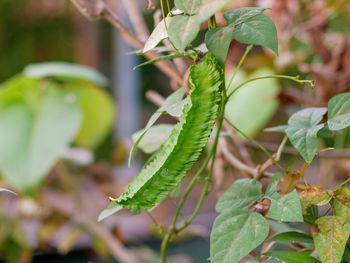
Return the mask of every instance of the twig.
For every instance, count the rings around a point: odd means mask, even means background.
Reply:
[[[265,79],[275,78],[276,79],[285,79],[290,80],[296,82],[300,84],[310,84],[313,88],[314,84],[314,81],[312,80],[302,80],[298,77],[300,76],[291,77],[293,76],[279,75],[271,75],[269,76],[259,77],[253,78],[243,82],[236,87],[235,86],[234,90],[227,96],[230,97],[234,94],[241,88],[247,84],[254,81]]]
[[[127,11],[128,17],[131,22],[133,26],[134,30],[139,37],[140,40],[144,42],[146,41],[149,35],[148,29],[145,22],[142,18],[142,15],[137,5],[137,1],[126,0],[122,0],[124,6],[126,11]]]
[[[105,244],[107,246],[114,257],[116,259],[122,263],[139,263],[140,261],[136,256],[128,251],[119,240],[115,238],[112,234],[101,225],[96,222],[88,217],[88,215],[84,214],[81,209],[77,209],[72,203],[70,199],[66,200],[62,200],[62,197],[52,192],[44,192],[44,200],[48,206],[57,211],[67,216],[73,220],[77,223],[85,227],[86,230],[99,237]]]
[[[83,15],[90,19],[97,19],[104,18],[109,22],[122,34],[124,38],[133,48],[138,49],[142,49],[144,45],[142,41],[131,32],[129,30],[121,21],[118,15],[102,0],[71,0],[71,1]],[[183,79],[181,75],[177,70],[177,69],[170,64],[164,61],[158,61],[155,65],[164,73],[169,77],[174,80],[175,80],[177,84],[182,85],[183,83]],[[159,57],[159,54],[152,52],[148,52],[143,55],[148,59],[154,59]]]
[[[271,166],[275,164],[280,161],[281,156],[286,143],[288,139],[287,136],[285,136],[282,141],[279,147],[278,148],[276,153],[272,155],[269,159],[258,168],[258,171],[255,177],[256,180],[260,179],[264,172]]]
[[[241,171],[245,173],[251,177],[255,177],[257,173],[258,172],[256,168],[251,167],[247,165],[234,156],[229,150],[227,144],[228,143],[224,140],[221,140],[220,143],[220,150],[224,157],[232,166]]]

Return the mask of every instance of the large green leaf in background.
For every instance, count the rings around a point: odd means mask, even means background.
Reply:
[[[77,84],[67,85],[66,89],[74,93],[80,105],[83,115],[83,121],[74,142],[83,147],[94,148],[99,145],[110,131],[114,122],[115,116],[115,107],[112,98],[104,91],[93,84],[85,83]]]
[[[264,79],[251,82],[241,88],[232,96],[230,98],[227,104],[225,112],[225,118],[233,125],[241,130],[250,137],[255,135],[265,127],[274,115],[278,107],[278,101],[277,97],[280,90],[279,82],[275,79]],[[248,79],[275,74],[269,69],[265,68],[256,71],[247,77],[242,73],[238,73],[235,78],[233,85],[227,88],[229,93],[240,83]]]
[[[37,79],[52,78],[60,80],[62,84],[62,86],[74,93],[78,100],[83,114],[83,122],[75,141],[79,146],[90,148],[96,148],[103,140],[111,129],[115,118],[115,107],[112,98],[101,87],[108,85],[108,79],[103,75],[92,68],[80,65],[61,62],[50,62],[48,63],[40,63],[28,65],[23,71],[24,75]]]
[[[37,82],[21,76],[16,79],[5,84],[0,91],[0,172],[5,180],[21,191],[28,193],[32,193],[55,162],[73,139],[79,129],[82,117],[79,104],[74,93],[62,89],[52,84]],[[35,82],[38,86],[32,86]]]
[[[108,79],[103,75],[94,69],[86,66],[74,64],[63,62],[47,62],[41,63],[31,64],[24,68],[23,74],[29,77],[40,79],[48,77],[53,77],[66,79],[85,80],[95,84],[103,87],[108,85]]]

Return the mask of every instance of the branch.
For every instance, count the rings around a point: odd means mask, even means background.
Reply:
[[[258,172],[258,169],[256,168],[251,167],[247,165],[241,161],[232,154],[228,148],[227,142],[225,140],[221,140],[219,146],[220,144],[220,150],[225,159],[234,167],[239,170],[245,173],[250,177],[254,178]]]
[[[67,216],[77,223],[84,227],[87,231],[101,239],[108,248],[115,259],[116,259],[122,263],[139,263],[140,261],[136,256],[128,251],[118,239],[117,239],[108,231],[101,225],[95,221],[89,218],[89,216],[83,213],[82,210],[77,208],[73,203],[71,199],[63,197],[53,192],[46,191],[43,195],[43,199],[48,207],[62,214]]]
[[[138,49],[143,49],[144,43],[124,25],[119,17],[110,6],[109,6],[102,0],[70,0],[84,16],[91,20],[94,20],[102,18],[106,19],[110,23],[121,33],[124,38],[133,48]],[[160,70],[170,78],[176,81],[178,85],[183,85],[183,79],[181,75],[177,70],[177,69],[170,64],[164,61],[161,61],[155,64]],[[159,54],[152,52],[148,52],[143,55],[148,59],[154,59],[159,57]]]

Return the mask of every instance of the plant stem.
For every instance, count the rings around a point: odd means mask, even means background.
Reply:
[[[246,58],[252,49],[253,47],[253,45],[248,45],[246,49],[238,64],[234,70],[231,77],[229,82],[227,86],[228,89],[231,85],[233,81],[235,76],[241,67]]]
[[[271,76],[266,76],[253,78],[243,82],[234,89],[228,96],[229,98],[241,88],[247,84],[251,82],[263,79],[275,78],[278,79],[286,79],[291,80],[300,84],[309,84],[312,86],[314,85],[314,81],[310,80],[302,80],[297,76],[295,77],[283,75],[269,75]]]

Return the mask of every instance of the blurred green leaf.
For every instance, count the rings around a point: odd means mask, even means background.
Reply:
[[[71,92],[76,96],[83,114],[83,121],[79,131],[75,138],[75,142],[82,147],[95,148],[101,144],[111,130],[115,119],[115,106],[112,99],[105,91],[98,87],[88,83],[75,84],[73,82],[70,86],[69,82],[65,87],[67,91]]]
[[[294,147],[296,148],[307,163],[311,163],[317,151],[317,135],[318,131],[324,127],[324,124],[319,124],[327,110],[326,108],[308,108],[297,112],[290,117],[288,121],[288,127],[286,130],[287,135]]]
[[[162,107],[161,107],[151,116],[142,133],[139,134],[139,136],[134,138],[135,143],[130,151],[128,163],[130,167],[132,158],[139,144],[145,135],[148,130],[153,126],[160,116],[166,113],[167,113],[173,116],[178,117],[181,115],[183,106],[189,100],[185,99],[182,99],[185,94],[185,89],[186,88],[182,87],[168,96],[168,97],[165,101]]]
[[[76,79],[85,80],[94,83],[99,86],[103,87],[108,85],[108,79],[100,73],[94,69],[86,66],[68,63],[62,62],[46,62],[44,63],[30,64],[23,70],[23,74],[29,77],[41,79],[41,78],[52,77],[67,79]]]
[[[225,112],[225,117],[227,121],[241,130],[250,137],[256,135],[259,131],[265,127],[274,115],[278,107],[278,101],[277,97],[280,90],[280,85],[276,79],[264,79],[251,82],[244,86],[229,98]],[[260,77],[274,74],[270,69],[264,68],[256,71],[247,77],[237,75],[235,78],[240,79],[241,82],[251,78]],[[232,86],[228,88],[229,93],[235,89]]]
[[[345,128],[350,126],[350,93],[342,93],[330,99],[328,103],[328,125],[329,129],[333,131],[337,131]]]
[[[138,149],[139,148],[143,151],[148,154],[152,153],[159,149],[160,146],[166,141],[175,125],[163,124],[158,124],[160,125],[155,125],[148,130],[145,134],[143,138],[138,145]],[[140,130],[132,135],[132,139],[135,143],[140,136],[143,132],[145,130]]]
[[[0,153],[0,167],[1,173],[5,180],[10,183],[21,191],[28,193],[32,193],[36,188],[61,154],[73,139],[80,127],[81,121],[81,111],[74,93],[59,89],[57,86],[45,84],[38,86],[25,86],[25,78],[20,77],[22,80],[21,85],[10,85],[6,84],[0,91],[0,148],[3,149]],[[12,84],[18,84],[18,82],[9,81]],[[33,84],[29,78],[29,84]]]

